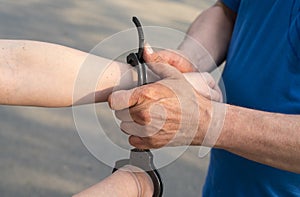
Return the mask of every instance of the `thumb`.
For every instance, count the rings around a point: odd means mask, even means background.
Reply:
[[[135,105],[138,102],[139,98],[138,89],[136,88],[129,90],[122,90],[114,92],[108,97],[108,103],[109,105],[112,110],[121,110],[130,108],[130,107]]]
[[[167,61],[162,57],[161,57],[160,53],[156,52],[154,52],[151,46],[147,43],[145,43],[144,48],[145,49],[143,55],[143,57],[146,63],[167,63]]]
[[[154,53],[150,45],[146,43],[145,46],[144,58],[147,63],[148,68],[154,72],[157,75],[162,78],[168,78],[179,79],[183,78],[183,76],[180,71],[166,63],[160,56]]]

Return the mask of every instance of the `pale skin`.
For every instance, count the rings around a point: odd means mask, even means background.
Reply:
[[[174,87],[178,87],[184,82],[178,74],[174,77],[167,75],[165,71],[174,72],[165,64],[168,63],[184,72],[194,71],[196,69],[184,59],[176,57],[172,58],[176,54],[165,51],[154,53],[148,52],[145,59],[153,63],[152,68],[164,79],[159,82],[127,91],[122,91],[114,93],[110,98],[110,103],[112,108],[117,110],[116,114],[123,121],[121,125],[123,130],[130,135],[130,143],[136,147],[145,149],[150,148],[156,148],[168,145],[201,145],[211,119],[213,107],[217,106],[221,108],[226,108],[226,114],[224,117],[224,124],[220,131],[220,134],[215,144],[206,144],[204,145],[226,150],[251,160],[277,168],[300,174],[300,115],[290,115],[254,110],[236,106],[213,102],[194,92],[189,92],[195,96],[198,105],[201,116],[195,136],[190,136],[188,132],[183,135],[178,135],[179,125],[185,124],[180,118],[182,112],[176,95],[173,91],[168,91],[168,87],[162,84],[171,80]],[[235,21],[235,13],[218,1],[216,4],[201,14],[195,21],[189,29],[188,34],[203,45],[209,51],[216,62],[220,63],[224,60],[229,43]],[[163,126],[154,131],[151,123],[157,119],[157,114],[151,114],[151,107],[156,105],[163,106],[167,118]],[[188,43],[183,42],[180,49],[192,62],[197,63],[198,54],[193,52],[189,53],[194,47]],[[116,100],[121,97],[130,97],[130,102],[115,105],[111,101]],[[143,125],[139,129],[144,128],[140,134],[130,133],[130,130],[137,125]],[[132,121],[122,112],[129,107]],[[211,67],[199,68],[203,71],[211,71]]]
[[[131,66],[123,63],[112,61],[108,59],[93,55],[74,49],[55,44],[34,41],[22,40],[0,40],[0,71],[1,75],[0,80],[0,104],[15,105],[53,107],[61,107],[70,106],[74,104],[80,104],[106,101],[113,88],[119,88],[126,89],[134,87],[136,83],[135,77],[133,72],[128,72]],[[96,72],[103,73],[102,78],[95,82],[94,86],[89,88],[82,87],[77,96],[73,99],[73,92],[76,80],[80,69],[88,56],[88,70],[90,74]],[[86,72],[81,78],[83,79],[82,84],[86,84],[90,78]]]
[[[72,197],[105,197],[107,196],[116,197],[120,196],[125,197],[137,197],[135,196],[151,197],[153,194],[153,184],[149,176],[144,171],[136,170],[135,166],[133,170],[125,166],[125,168],[120,169],[112,174],[112,175],[106,178],[100,182],[81,192]]]

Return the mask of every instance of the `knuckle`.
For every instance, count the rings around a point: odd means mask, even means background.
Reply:
[[[138,114],[139,118],[145,123],[146,123],[150,122],[151,118],[150,119],[150,115],[148,111],[149,110],[141,110]]]
[[[152,86],[148,85],[144,85],[146,86],[142,86],[139,88],[139,92],[134,96],[140,97],[138,98],[141,98],[141,100],[144,100],[148,98],[152,98],[151,97]]]
[[[164,62],[163,58],[158,54],[155,54],[153,57],[153,61],[156,62]]]
[[[147,140],[148,144],[152,147],[155,147],[157,145],[157,141],[153,139],[155,138],[151,137],[148,137]]]
[[[142,98],[145,101],[153,101],[160,97],[161,97],[161,88],[160,84],[156,83],[152,83],[154,84],[151,84],[143,86],[139,95],[141,99]]]
[[[152,86],[144,86],[142,87],[141,88],[141,94],[142,96],[146,96],[150,94],[152,88],[150,87]]]

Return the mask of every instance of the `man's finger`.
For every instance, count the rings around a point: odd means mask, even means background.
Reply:
[[[126,109],[130,107],[135,105],[138,101],[139,97],[137,95],[137,88],[133,88],[135,89],[127,90],[122,90],[114,92],[109,96],[108,101],[109,105],[112,110],[121,110]]]
[[[117,118],[117,119],[128,122],[129,121],[134,121],[133,118],[130,113],[129,109],[128,108],[126,109],[115,111],[115,115]]]
[[[167,64],[161,63],[148,63],[147,65],[150,70],[157,75],[162,79],[168,78],[175,79],[182,79],[183,77],[183,76],[180,71],[176,69],[177,68],[171,66]]]
[[[167,64],[158,54],[154,54],[154,53],[151,47],[147,44],[146,43],[145,52],[143,53],[147,54],[145,56],[146,63],[147,61],[148,68],[152,70],[155,74],[162,78],[177,78],[179,79],[183,77],[181,73],[175,68]]]
[[[130,121],[132,122],[121,122],[120,129],[124,132],[129,135],[132,135],[142,137],[146,137],[149,135],[145,134],[144,133],[145,127],[146,126],[140,125],[137,123]]]
[[[137,136],[133,136],[133,135],[129,137],[129,143],[133,146],[140,149],[149,149],[153,147],[150,147],[144,139],[144,138],[139,137]]]
[[[150,122],[148,123],[142,120],[136,120],[139,122],[133,121],[123,121],[120,126],[122,130],[129,134],[141,137],[147,137],[152,136],[159,132],[163,127],[165,123],[165,115],[162,111],[162,119],[155,118],[151,118]],[[159,108],[159,106],[155,107],[152,108]]]
[[[161,52],[158,53],[153,51],[152,47],[147,43],[145,43],[145,48],[144,52],[143,57],[147,64],[148,63],[167,63],[167,61],[162,57],[160,56]]]
[[[157,128],[150,125],[141,125],[135,122],[122,122],[120,126],[121,126],[121,130],[130,135],[132,135],[140,137],[149,137],[159,132],[159,130]]]

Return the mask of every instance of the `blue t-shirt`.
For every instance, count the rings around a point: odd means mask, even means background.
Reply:
[[[223,75],[223,78],[226,90],[226,97],[229,104],[236,105],[259,110],[289,114],[300,114],[300,0],[223,0],[224,4],[237,13],[237,17],[227,57],[227,61]],[[240,196],[244,197],[269,196],[300,196],[300,174],[292,173],[254,162],[223,150],[213,149],[211,153],[211,159],[208,173],[205,185],[203,191],[203,196],[219,197],[217,196],[233,197]]]

